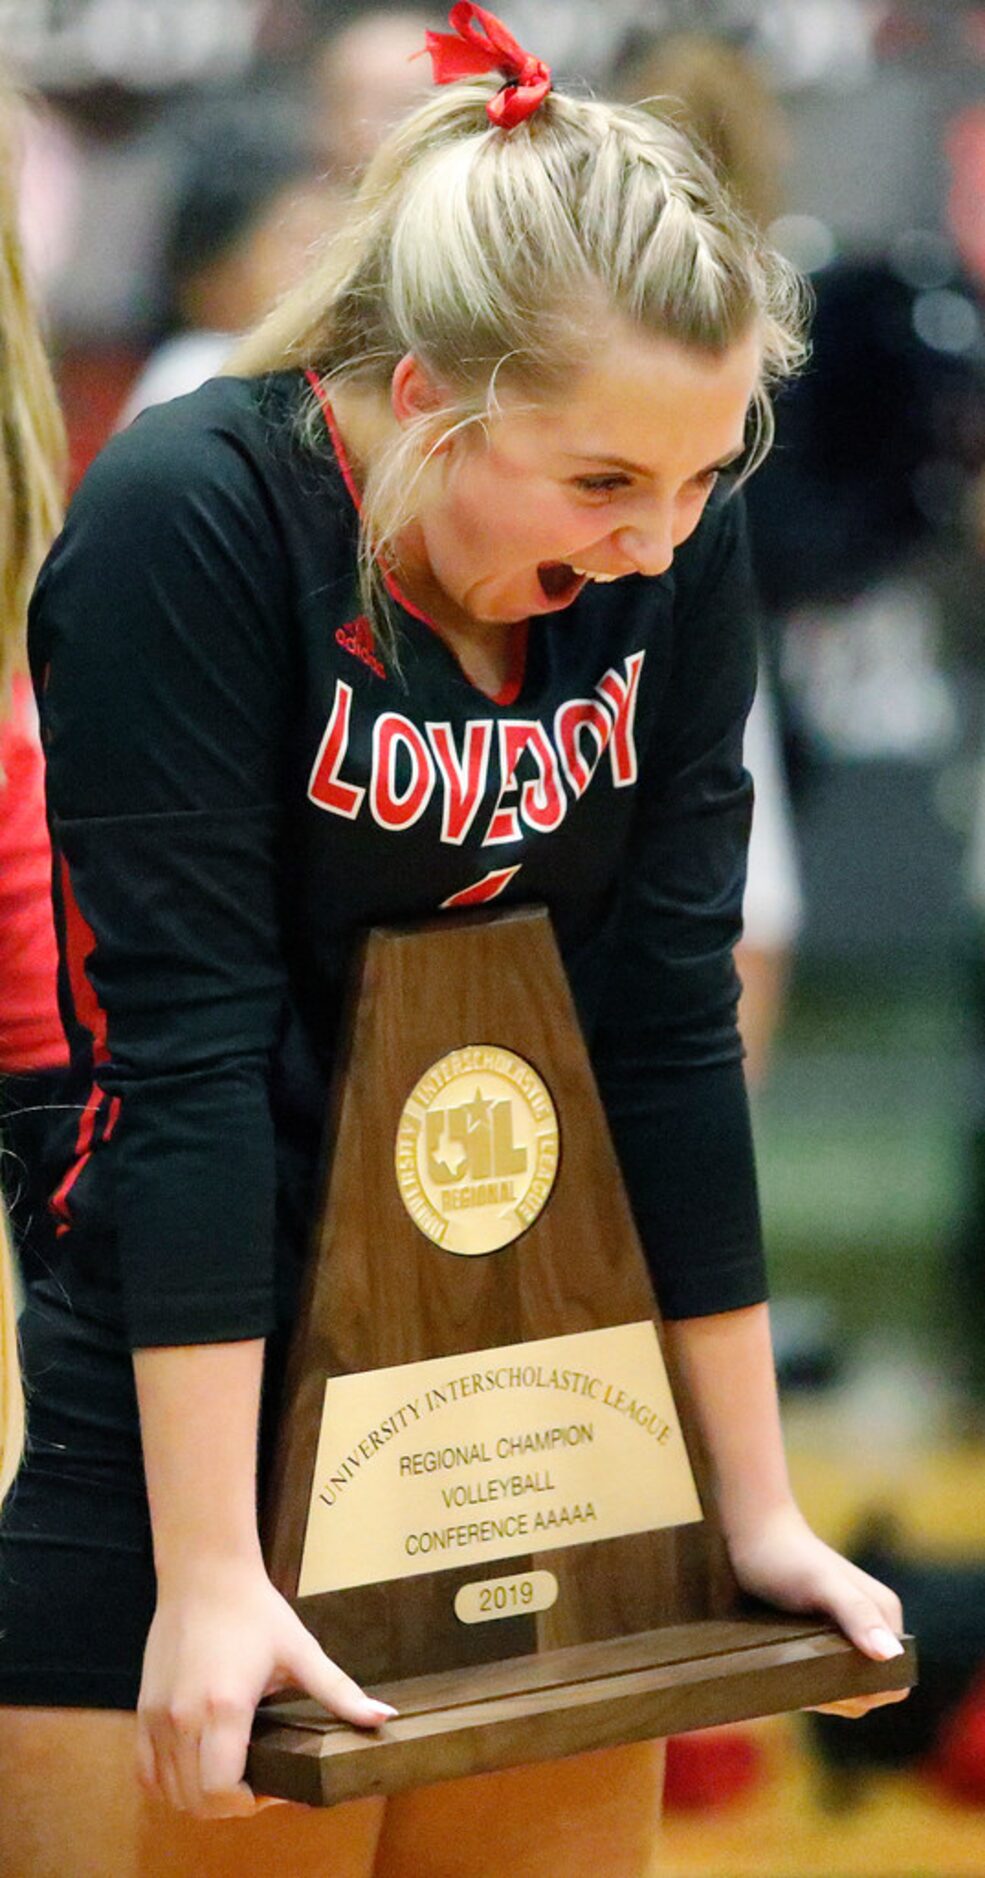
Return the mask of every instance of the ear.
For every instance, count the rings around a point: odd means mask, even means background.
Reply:
[[[447,395],[414,354],[408,353],[402,358],[394,369],[391,382],[391,406],[398,423],[403,424],[438,411],[449,402]]]

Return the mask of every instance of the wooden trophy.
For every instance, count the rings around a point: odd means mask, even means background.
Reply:
[[[310,1700],[277,1700],[258,1711],[247,1776],[263,1792],[318,1805],[897,1687],[914,1681],[913,1648],[887,1665],[865,1659],[828,1623],[753,1606],[738,1593],[704,1486],[704,1457],[667,1380],[656,1304],[548,915],[527,910],[496,916],[466,914],[416,930],[372,932],[362,951],[333,1117],[326,1199],[289,1371],[268,1525],[270,1575],[330,1656],[400,1714],[374,1734],[338,1723]]]

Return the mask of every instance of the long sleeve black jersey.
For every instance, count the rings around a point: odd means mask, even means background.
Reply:
[[[681,1317],[738,1308],[764,1296],[755,1184],[735,1013],[737,986],[731,952],[739,927],[751,795],[740,752],[756,662],[740,500],[716,498],[666,576],[584,589],[568,610],[531,623],[522,666],[498,698],[479,691],[423,616],[398,608],[396,662],[375,644],[358,597],[355,493],[326,431],[315,448],[298,421],[311,394],[301,374],[219,381],[137,420],[92,466],[42,574],[32,607],[31,642],[47,755],[63,1006],[78,1084],[79,1120],[71,1158],[53,1198],[64,1265],[57,1278],[80,1311],[118,1328],[134,1347],[262,1336],[289,1318],[309,1227],[324,1108],[348,963],[361,929],[479,903],[544,903],[550,910],[665,1315]]]

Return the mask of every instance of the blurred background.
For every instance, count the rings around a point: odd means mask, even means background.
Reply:
[[[776,1307],[776,1342],[793,1468],[808,1516],[900,1587],[924,1648],[924,1685],[911,1702],[858,1725],[806,1717],[688,1738],[671,1751],[667,1835],[653,1871],[720,1875],[985,1873],[985,203],[985,5],[931,0],[503,0],[506,25],[553,65],[559,83],[658,104],[698,131],[749,212],[809,275],[815,299],[813,359],[779,401],[777,449],[748,492],[762,604],[762,688],[748,747],[759,798],[743,954],[744,1008]],[[0,49],[26,89],[21,181],[24,228],[70,431],[73,480],[117,425],[147,403],[187,390],[220,365],[232,339],[270,304],[335,220],[379,135],[427,86],[429,64],[409,59],[444,12],[305,0],[0,0]]]

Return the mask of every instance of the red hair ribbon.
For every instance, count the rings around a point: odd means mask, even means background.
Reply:
[[[493,14],[469,0],[457,0],[448,17],[455,34],[426,33],[426,49],[431,55],[435,83],[444,84],[496,70],[502,73],[507,83],[485,107],[490,120],[500,128],[510,129],[530,117],[540,107],[551,88],[551,67],[525,51]]]

